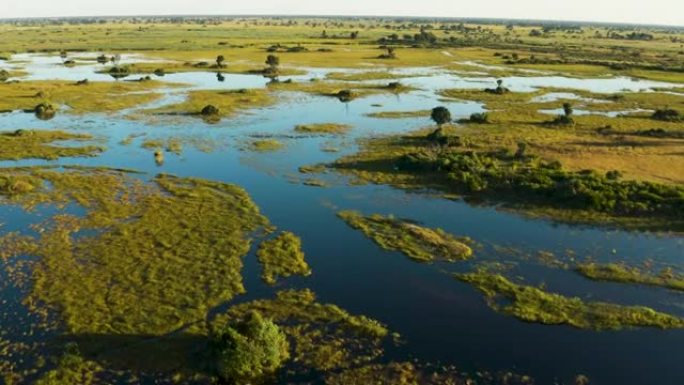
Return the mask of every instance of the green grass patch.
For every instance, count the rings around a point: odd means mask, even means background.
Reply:
[[[416,111],[393,111],[375,112],[366,114],[366,116],[374,118],[389,119],[393,119],[416,118],[423,117],[427,119],[430,117],[431,110],[418,110]]]
[[[424,262],[431,262],[436,260],[455,261],[469,259],[472,255],[472,249],[468,246],[469,240],[465,238],[457,238],[439,229],[426,228],[410,222],[390,217],[385,217],[377,214],[368,216],[364,216],[356,212],[350,211],[342,211],[337,214],[342,219],[350,226],[361,231],[384,249],[389,250],[399,251],[417,261]]]
[[[459,274],[455,277],[472,285],[484,293],[490,307],[499,312],[514,316],[524,321],[553,325],[568,325],[582,329],[605,330],[616,330],[633,327],[654,327],[664,329],[684,328],[684,320],[675,316],[659,312],[647,307],[639,306],[626,306],[601,302],[588,302],[576,297],[569,297],[554,293],[550,293],[536,287],[516,284],[501,275],[482,272],[464,274]]]
[[[334,123],[319,123],[315,124],[297,125],[294,130],[299,133],[310,134],[337,134],[335,135],[343,134],[347,132],[352,128],[350,125]]]
[[[254,89],[250,90],[208,90],[190,91],[186,101],[177,104],[144,111],[149,114],[168,115],[181,115],[203,117],[202,112],[205,107],[211,105],[218,109],[217,113],[205,117],[229,117],[248,110],[268,106],[274,103],[275,99],[268,91],[261,89]]]
[[[85,141],[93,139],[91,135],[83,134],[78,134],[57,130],[24,130],[20,129],[13,132],[0,133],[0,160],[16,160],[34,158],[53,160],[64,157],[75,157],[96,156],[105,149],[99,146],[58,146],[57,142],[70,140],[79,141]]]
[[[649,273],[638,268],[614,263],[603,264],[591,263],[584,263],[576,266],[576,271],[582,275],[593,280],[638,284],[644,285],[664,287],[669,289],[683,291],[684,289],[684,277],[675,274],[669,269],[665,269],[658,274]]]
[[[232,320],[243,318],[252,311],[257,311],[266,318],[273,320],[287,336],[293,349],[290,355],[294,361],[306,368],[326,371],[349,367],[373,360],[383,354],[381,344],[389,333],[384,325],[365,316],[353,315],[335,305],[318,303],[312,290],[280,290],[274,299],[262,299],[232,306],[227,312],[218,315],[211,323],[214,328],[219,328]]]
[[[54,312],[67,332],[78,334],[89,333],[143,335],[161,335],[202,320],[212,308],[244,292],[241,273],[243,256],[249,251],[252,233],[269,225],[247,194],[237,186],[205,180],[158,175],[152,184],[130,179],[124,173],[105,170],[85,170],[65,172],[37,169],[28,174],[45,182],[43,187],[14,197],[17,203],[32,207],[39,203],[61,205],[78,202],[88,213],[82,217],[60,213],[42,226],[38,237],[16,237],[2,240],[15,244],[14,249],[39,258],[33,270],[30,304]],[[82,234],[83,229],[96,234]]]
[[[301,238],[290,232],[283,232],[273,239],[263,241],[259,247],[257,253],[257,257],[262,266],[262,279],[267,283],[271,285],[275,284],[278,277],[285,278],[294,275],[298,275],[307,276],[311,274],[311,270],[305,260],[305,256],[301,248]]]
[[[258,140],[255,140],[249,143],[249,149],[253,151],[260,152],[270,152],[277,151],[283,148],[285,146],[282,142],[275,139],[262,139]]]

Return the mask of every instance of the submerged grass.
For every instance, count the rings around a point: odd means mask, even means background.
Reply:
[[[343,134],[347,132],[352,128],[350,125],[335,123],[318,123],[314,124],[297,125],[294,130],[299,133],[312,134]]]
[[[591,263],[584,263],[576,266],[576,271],[582,275],[588,278],[599,281],[606,281],[637,284],[662,287],[674,290],[684,291],[684,278],[680,275],[675,275],[670,269],[666,269],[657,274],[649,273],[638,268],[614,263],[603,264]]]
[[[11,132],[0,133],[0,160],[16,160],[34,158],[53,160],[64,157],[96,156],[105,149],[101,147],[97,146],[60,146],[56,145],[57,142],[70,140],[79,141],[85,141],[94,139],[91,135],[83,134],[78,134],[57,130],[20,130],[22,129]]]
[[[569,297],[554,293],[550,293],[536,287],[517,284],[500,275],[481,271],[464,274],[457,274],[456,278],[472,285],[484,293],[490,307],[497,311],[514,316],[524,321],[553,325],[569,325],[577,328],[599,330],[616,330],[632,327],[655,327],[665,329],[684,328],[684,319],[671,315],[659,312],[647,307],[639,306],[626,306],[601,302],[588,302],[576,297]]]
[[[307,276],[311,274],[311,270],[305,260],[305,256],[301,248],[301,239],[293,233],[285,231],[281,233],[273,239],[263,241],[259,247],[257,254],[258,259],[262,266],[262,279],[267,283],[271,285],[275,284],[278,277],[285,278],[294,275],[300,275]]]
[[[255,140],[249,143],[249,149],[253,151],[262,152],[270,152],[277,151],[283,148],[284,144],[280,141],[275,139],[262,139],[258,140]]]
[[[418,118],[423,117],[429,119],[431,111],[429,110],[417,110],[415,111],[389,111],[375,112],[366,114],[366,116],[374,118],[391,119]]]
[[[337,214],[350,226],[361,231],[384,249],[400,251],[415,260],[422,262],[431,262],[437,260],[455,261],[469,259],[472,255],[472,250],[468,245],[469,240],[465,238],[459,239],[439,229],[426,228],[410,222],[390,217],[385,217],[377,214],[368,216],[364,216],[357,212],[349,211],[342,211]]]

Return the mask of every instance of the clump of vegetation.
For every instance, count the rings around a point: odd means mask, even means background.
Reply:
[[[641,306],[624,306],[610,303],[598,302],[586,302],[576,297],[567,297],[559,294],[549,293],[537,287],[516,284],[499,274],[494,274],[481,271],[471,273],[455,275],[458,279],[471,284],[484,293],[487,298],[489,306],[497,311],[514,316],[524,321],[555,325],[565,324],[583,329],[604,330],[615,330],[631,327],[655,327],[665,329],[684,328],[684,319],[667,314],[658,312],[650,308]]]
[[[439,127],[452,121],[451,113],[447,108],[442,106],[434,107],[431,112],[430,117]]]
[[[247,314],[254,311],[261,313],[263,317],[272,320],[285,334],[290,342],[292,360],[305,368],[324,371],[345,368],[369,362],[382,354],[381,344],[389,333],[386,327],[380,323],[364,316],[352,315],[335,305],[318,303],[315,294],[309,290],[288,290],[278,292],[275,299],[263,299],[235,305],[222,314],[218,314],[211,324],[214,330],[220,330],[232,320],[244,319]]]
[[[399,172],[409,172],[413,174],[436,174],[445,177],[439,184],[461,194],[472,194],[513,203],[520,202],[541,206],[597,212],[617,217],[646,218],[668,218],[667,229],[682,228],[681,218],[684,213],[684,188],[647,182],[614,180],[591,172],[572,172],[563,170],[558,162],[546,162],[523,154],[525,146],[521,155],[512,156],[505,152],[489,152],[461,151],[451,147],[436,152],[428,149],[400,156],[393,164]]]
[[[0,133],[0,160],[14,160],[34,158],[53,160],[63,157],[72,157],[95,156],[104,150],[102,147],[94,146],[57,146],[56,142],[68,140],[74,140],[78,141],[93,140],[92,136],[85,134],[77,134],[56,130],[45,131],[35,130],[24,130],[20,129],[13,132],[5,133]]]
[[[279,68],[280,64],[280,60],[278,56],[272,54],[267,56],[265,63],[268,66],[263,71],[264,76],[268,77],[274,80],[276,80],[280,73]]]
[[[432,111],[429,110],[419,110],[415,111],[389,111],[375,112],[366,114],[366,116],[374,118],[393,119],[413,118],[418,117],[429,117]]]
[[[204,90],[190,91],[186,100],[180,103],[166,106],[154,109],[146,110],[147,113],[162,115],[175,115],[198,116],[211,122],[224,117],[228,117],[251,108],[257,108],[267,106],[274,102],[274,98],[265,90],[261,89],[245,90],[247,89],[241,89],[237,90]]]
[[[574,125],[574,120],[572,117],[574,111],[570,103],[563,103],[563,109],[564,115],[558,115],[550,124],[557,125]]]
[[[357,96],[353,91],[346,89],[348,90],[341,90],[334,95],[342,102],[348,102],[356,98]]]
[[[386,52],[378,56],[378,59],[397,59],[396,51],[395,47],[389,46],[384,47],[384,48]]]
[[[507,88],[503,86],[503,79],[499,79],[495,82],[497,82],[497,87],[495,88],[489,88],[485,89],[485,92],[492,94],[501,95],[505,94],[510,92],[511,91]]]
[[[467,122],[478,124],[485,124],[489,123],[489,114],[485,112],[481,112],[483,113],[475,113],[471,114]]]
[[[422,262],[431,262],[436,260],[455,261],[469,259],[472,255],[472,249],[467,245],[470,241],[466,238],[457,238],[439,229],[433,229],[420,226],[414,223],[390,217],[386,217],[378,214],[367,216],[351,211],[343,211],[337,214],[350,226],[361,231],[384,249],[400,251],[414,260]]]
[[[130,75],[130,70],[128,67],[122,66],[114,66],[108,70],[108,74],[112,77],[117,80],[124,78]]]
[[[66,344],[65,350],[61,357],[56,362],[56,368],[49,371],[42,375],[34,384],[39,385],[81,384],[86,385],[97,384],[95,373],[102,369],[100,366],[93,362],[85,360],[80,353],[77,345],[73,343]]]
[[[254,151],[263,152],[270,152],[280,150],[284,145],[283,143],[275,139],[261,139],[259,140],[255,140],[250,143],[249,148]]]
[[[256,310],[247,314],[246,319],[231,322],[219,334],[214,337],[213,346],[217,371],[220,377],[235,384],[250,383],[265,376],[273,374],[283,363],[289,359],[289,345],[285,335],[275,323],[265,318]]]
[[[50,103],[44,102],[39,104],[34,107],[33,112],[35,113],[36,117],[42,120],[50,120],[56,115],[56,110]]]
[[[671,109],[657,109],[651,116],[652,119],[657,120],[671,122],[678,122],[684,120],[681,114],[677,110]]]
[[[684,276],[676,275],[670,267],[663,270],[658,274],[649,273],[638,268],[614,263],[603,264],[591,263],[583,263],[576,266],[576,271],[588,278],[595,280],[638,284],[663,287],[674,290],[684,291]]]
[[[338,373],[331,373],[326,376],[325,385],[372,384],[397,385],[465,385],[477,383],[465,373],[459,373],[453,368],[442,367],[437,370],[433,367],[424,367],[417,361],[412,363],[406,362],[393,362],[381,364],[370,364],[344,370]],[[487,372],[478,372],[476,377],[485,379],[487,385],[531,385],[535,382],[531,377],[510,372],[491,373]],[[576,385],[586,385],[577,382]]]
[[[211,117],[215,117],[219,115],[220,111],[218,108],[213,105],[209,104],[209,105],[204,106],[200,112],[200,116],[201,115],[206,118]]]
[[[162,335],[205,318],[210,309],[244,292],[241,273],[242,259],[250,249],[251,238],[258,229],[267,229],[268,221],[260,213],[245,191],[233,185],[205,180],[158,175],[151,184],[128,177],[125,172],[102,169],[79,169],[65,172],[39,169],[4,171],[0,179],[24,177],[24,181],[35,186],[32,190],[11,196],[12,201],[28,208],[47,203],[59,206],[78,203],[88,213],[83,216],[59,214],[43,225],[37,237],[1,237],[0,242],[12,250],[39,257],[33,269],[30,302],[50,311],[68,333],[148,335]]]
[[[296,125],[295,131],[300,133],[313,134],[343,134],[350,130],[351,126],[345,124],[331,123],[319,123],[315,124]]]
[[[277,277],[288,277],[292,275],[300,275],[307,276],[311,274],[311,270],[305,260],[305,256],[301,248],[301,239],[291,232],[283,232],[273,239],[263,241],[260,246],[257,252],[257,257],[262,266],[262,279],[267,283],[272,285],[276,283]]]
[[[1,69],[0,70],[0,82],[4,82],[8,80],[10,78],[10,74],[7,70]]]

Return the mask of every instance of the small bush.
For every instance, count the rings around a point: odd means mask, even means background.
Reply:
[[[289,345],[285,335],[276,324],[262,316],[259,312],[254,311],[247,316],[245,320],[240,321],[229,324],[214,340],[213,347],[217,372],[222,379],[238,383],[251,381],[273,373],[289,358]]]
[[[50,104],[45,102],[46,103],[41,103],[37,105],[34,109],[35,116],[42,120],[47,120],[51,119],[55,116],[56,112],[55,108]]]
[[[683,119],[681,114],[677,110],[671,109],[658,109],[652,114],[651,118],[655,120],[665,121],[672,122],[677,122]]]
[[[214,116],[219,114],[220,110],[216,107],[212,105],[205,105],[207,106],[203,107],[200,113],[203,116]]]
[[[482,113],[474,113],[470,115],[469,121],[473,123],[481,124],[485,124],[489,123],[489,118],[488,113],[484,112]]]

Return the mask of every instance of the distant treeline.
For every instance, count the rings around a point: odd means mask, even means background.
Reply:
[[[191,16],[177,15],[159,16],[147,15],[139,16],[106,16],[74,17],[34,18],[0,18],[0,23],[19,25],[51,25],[125,23],[160,23],[183,24],[213,24],[228,21],[237,21],[270,20],[286,24],[297,24],[302,20],[337,20],[346,22],[355,21],[378,24],[391,23],[420,23],[458,24],[462,23],[488,25],[502,25],[527,27],[538,26],[547,31],[552,29],[567,30],[586,28],[607,28],[617,30],[633,30],[637,28],[646,28],[662,33],[680,33],[684,31],[684,27],[678,26],[648,25],[599,22],[560,21],[548,20],[528,20],[481,18],[416,17],[368,16],[311,16],[245,15],[195,15]]]

